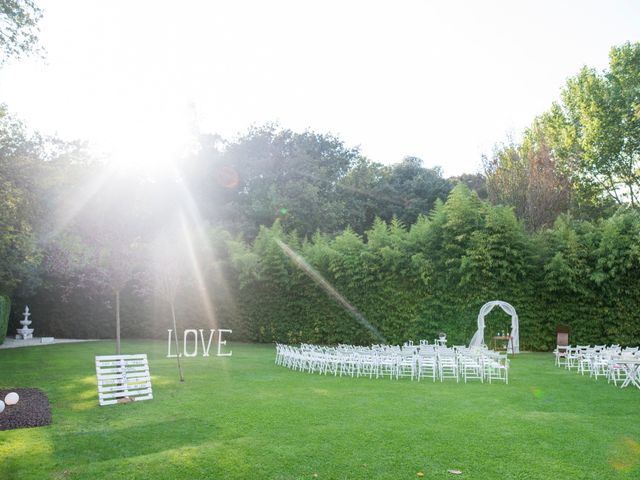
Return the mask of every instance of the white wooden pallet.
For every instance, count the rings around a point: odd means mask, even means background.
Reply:
[[[153,398],[147,357],[146,353],[136,355],[119,355],[95,356],[99,401],[100,405],[107,405],[152,399]]]

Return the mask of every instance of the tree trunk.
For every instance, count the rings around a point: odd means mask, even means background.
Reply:
[[[120,329],[120,291],[116,290],[115,294],[116,302],[116,354],[119,355],[121,354]]]
[[[174,305],[173,301],[170,301],[171,310],[173,323],[174,332],[174,336],[176,349],[176,357],[179,374],[180,382],[184,382],[183,372],[182,371],[180,361],[180,353],[178,340],[177,333],[176,318]]]

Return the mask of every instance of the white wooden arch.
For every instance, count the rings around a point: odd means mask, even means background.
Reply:
[[[494,307],[498,306],[512,318],[510,336],[512,337],[509,342],[507,350],[515,353],[519,353],[519,329],[518,316],[514,307],[508,303],[500,300],[496,300],[485,303],[481,308],[477,318],[478,328],[471,341],[469,346],[481,346],[485,344],[484,339],[485,317]]]

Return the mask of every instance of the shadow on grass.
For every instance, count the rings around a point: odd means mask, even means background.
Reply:
[[[218,427],[202,420],[185,418],[184,419],[150,423],[123,428],[113,428],[107,423],[101,429],[92,431],[80,431],[51,435],[51,439],[54,446],[53,455],[58,462],[65,466],[72,466],[118,459],[142,456],[185,447],[193,447],[212,441],[220,432]]]
[[[52,449],[49,432],[51,427],[36,427],[11,430],[2,432],[4,435],[0,437],[0,479],[5,480],[24,478],[20,472],[24,470],[25,459],[28,462],[35,458],[41,460],[50,458]]]

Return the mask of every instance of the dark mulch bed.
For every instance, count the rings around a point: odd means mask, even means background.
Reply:
[[[51,412],[48,398],[41,390],[33,388],[17,388],[13,389],[0,389],[0,400],[4,400],[5,396],[11,392],[16,392],[19,396],[19,400],[17,404],[13,405],[7,405],[2,413],[0,413],[0,430],[8,430],[20,428],[25,428],[49,425],[51,422]]]

